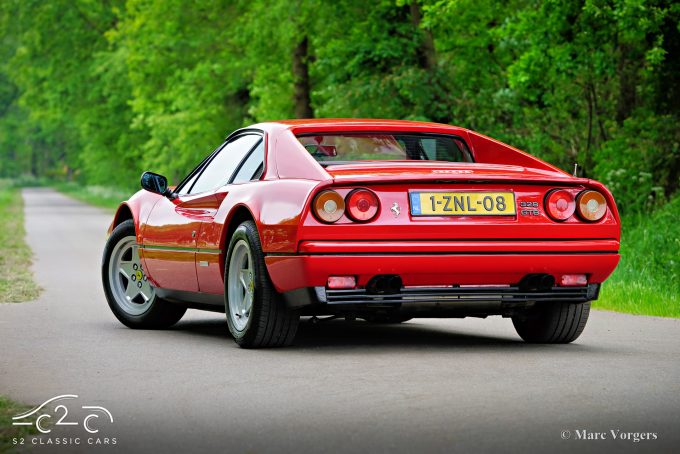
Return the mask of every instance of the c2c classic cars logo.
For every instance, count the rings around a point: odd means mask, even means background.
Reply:
[[[19,426],[34,426],[41,434],[49,434],[59,426],[81,426],[90,434],[98,434],[102,423],[107,424],[113,424],[113,416],[109,410],[101,406],[82,405],[78,408],[85,411],[86,415],[81,418],[69,417],[69,409],[63,401],[77,399],[79,395],[69,394],[64,394],[48,399],[40,405],[28,411],[13,417],[12,425]]]

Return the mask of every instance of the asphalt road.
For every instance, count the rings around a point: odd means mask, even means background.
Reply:
[[[538,346],[521,343],[508,320],[495,317],[484,320],[414,320],[399,326],[373,326],[358,322],[303,323],[293,348],[274,350],[241,350],[230,340],[224,315],[191,311],[173,330],[143,331],[126,329],[110,313],[100,285],[100,259],[111,214],[82,204],[47,189],[25,190],[27,240],[36,255],[34,271],[45,291],[37,302],[0,305],[0,393],[33,406],[61,393],[80,396],[68,407],[74,417],[79,415],[78,405],[100,405],[110,410],[115,422],[107,425],[98,419],[99,433],[91,436],[81,426],[55,427],[52,432],[23,446],[39,452],[56,451],[55,438],[81,438],[79,446],[62,442],[59,450],[90,452],[108,449],[87,443],[116,438],[114,449],[126,452],[225,452],[229,453],[294,452],[468,452],[511,451],[594,452],[627,450],[637,452],[676,452],[680,446],[680,320],[630,316],[594,310],[583,336],[570,346]],[[613,440],[610,431],[656,433],[656,440]],[[582,430],[605,433],[605,440],[578,440]]]

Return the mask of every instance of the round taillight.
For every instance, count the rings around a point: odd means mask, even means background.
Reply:
[[[380,206],[379,200],[375,193],[366,189],[356,189],[348,194],[346,199],[347,215],[353,220],[359,222],[367,222],[374,218],[378,213]]]
[[[546,211],[551,218],[557,221],[565,221],[574,214],[576,207],[574,196],[569,191],[558,189],[552,191],[546,196],[545,205]]]
[[[315,197],[313,205],[313,210],[318,219],[327,223],[333,223],[340,219],[344,213],[345,209],[345,202],[341,195],[332,190],[326,190],[321,192]]]
[[[585,190],[578,195],[577,200],[577,209],[580,216],[585,220],[593,222],[601,219],[605,215],[607,207],[606,200],[602,194],[593,190]]]

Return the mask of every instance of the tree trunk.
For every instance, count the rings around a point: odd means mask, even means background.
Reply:
[[[638,65],[636,56],[632,55],[633,51],[632,46],[624,44],[620,46],[619,51],[620,52],[617,70],[619,78],[619,93],[616,112],[616,120],[619,124],[623,124],[623,121],[631,115],[636,105],[636,95],[637,75]]]
[[[38,175],[38,162],[37,149],[33,143],[30,149],[30,172],[33,177],[37,177]]]
[[[296,118],[313,118],[314,114],[311,105],[309,69],[308,62],[309,58],[308,53],[308,38],[305,36],[294,49],[293,58],[294,94],[294,105]]]
[[[416,0],[413,0],[410,5],[411,18],[413,26],[422,33],[422,37],[418,51],[418,60],[421,68],[429,70],[434,70],[436,67],[436,55],[433,36],[431,31],[426,29],[421,31],[420,27],[422,16],[420,6]]]

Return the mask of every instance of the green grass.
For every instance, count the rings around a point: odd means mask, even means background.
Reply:
[[[127,191],[101,186],[88,186],[70,182],[58,182],[50,184],[54,188],[63,193],[76,199],[97,207],[109,209],[116,209],[122,201],[126,200],[133,194]]]
[[[0,395],[0,453],[5,453],[16,447],[13,442],[14,438],[26,437],[38,433],[34,426],[12,426],[12,417],[31,409],[31,407],[24,406],[10,400],[5,397]],[[25,443],[29,443],[27,440]]]
[[[0,180],[0,302],[9,303],[20,302],[32,300],[38,297],[40,289],[34,281],[30,269],[32,253],[25,241],[23,202],[20,191],[9,182]]]
[[[599,300],[594,303],[595,308],[635,314],[668,317],[680,317],[680,196],[676,198],[649,216],[639,216],[624,218],[621,245],[621,262],[609,280],[604,283]]]

